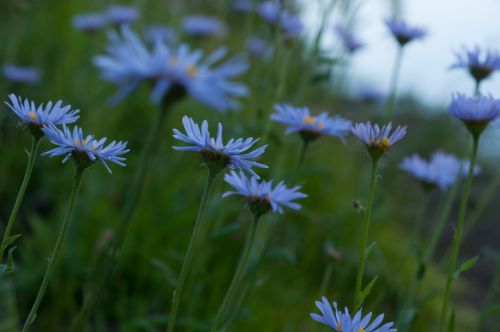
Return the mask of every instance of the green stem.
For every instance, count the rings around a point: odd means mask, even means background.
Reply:
[[[475,96],[479,96],[480,94],[480,82],[481,84],[480,80],[476,80],[475,83],[474,94]]]
[[[295,173],[294,179],[297,179],[298,177],[301,173],[304,163],[307,151],[309,144],[309,140],[305,139],[302,139],[302,145]]]
[[[242,252],[238,265],[227,292],[221,305],[217,313],[214,323],[213,323],[211,331],[214,332],[218,331],[219,326],[222,322],[224,315],[227,311],[230,304],[233,300],[235,295],[237,294],[237,290],[242,280],[244,271],[247,264],[248,258],[254,243],[258,221],[258,216],[256,216],[250,226],[250,230],[249,230],[245,245]]]
[[[5,251],[9,245],[9,240],[18,212],[20,205],[22,201],[28,184],[30,180],[31,175],[36,159],[37,152],[41,141],[40,138],[33,137],[32,145],[30,151],[27,165],[22,183],[17,195],[14,205],[11,211],[3,237],[0,246],[0,262],[2,262]]]
[[[474,136],[469,168],[467,179],[465,183],[463,191],[459,209],[458,222],[453,241],[449,267],[448,270],[446,283],[442,306],[439,332],[444,332],[446,323],[449,321],[448,314],[448,308],[454,272],[455,272],[461,243],[464,223],[469,194],[474,174],[474,168],[477,155],[479,136]]]
[[[386,103],[386,115],[388,119],[391,119],[392,117],[395,105],[397,91],[397,87],[401,66],[402,61],[404,52],[404,47],[400,46],[398,49],[391,77],[389,94],[388,99]]]
[[[319,295],[324,297],[327,290],[331,280],[331,278],[333,271],[333,264],[329,261],[325,270],[324,274],[322,278]]]
[[[367,207],[364,216],[362,236],[360,243],[360,252],[358,268],[356,280],[355,293],[355,303],[354,310],[357,310],[362,304],[361,294],[362,290],[362,282],[366,261],[366,249],[368,241],[368,237],[370,222],[371,221],[372,207],[375,194],[376,180],[376,176],[378,160],[377,158],[372,158],[372,162],[370,180],[370,186]]]
[[[458,187],[458,181],[451,189],[445,201],[432,230],[430,233],[431,239],[426,243],[426,248],[423,253],[422,261],[420,262],[416,272],[409,292],[405,297],[405,301],[403,305],[399,319],[399,331],[404,332],[408,330],[414,317],[414,313],[412,308],[420,285],[424,279],[428,264],[433,256],[438,242],[441,237],[443,230],[450,213],[453,202],[455,198]]]
[[[176,289],[174,290],[171,310],[169,316],[168,325],[166,331],[170,332],[174,331],[175,323],[178,309],[184,285],[194,253],[198,247],[200,235],[203,223],[204,216],[206,212],[213,184],[218,172],[209,169],[207,178],[201,199],[194,227],[185,257],[183,262]]]
[[[133,180],[125,200],[124,206],[120,222],[117,227],[115,239],[109,244],[110,251],[110,255],[106,256],[108,261],[104,265],[104,270],[99,273],[99,279],[89,291],[78,314],[71,324],[70,331],[82,331],[85,323],[91,313],[94,306],[105,291],[105,287],[108,282],[116,264],[116,259],[117,253],[122,247],[135,211],[143,192],[144,186],[151,164],[151,160],[156,151],[161,138],[162,130],[165,120],[170,109],[180,97],[178,97],[174,94],[172,99],[165,98],[162,108],[158,109],[155,117],[148,131],[147,137],[140,156],[139,163],[134,175]]]
[[[29,314],[27,319],[23,325],[22,332],[25,332],[29,330],[37,315],[37,311],[43,298],[54,267],[54,265],[61,251],[61,247],[68,233],[70,223],[76,203],[81,185],[84,169],[77,167],[72,189],[69,200],[69,204],[64,218],[53,250],[48,262],[47,268],[43,279],[35,300]]]

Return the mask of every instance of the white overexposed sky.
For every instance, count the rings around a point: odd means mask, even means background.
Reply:
[[[458,69],[452,70],[447,69],[455,60],[454,52],[461,50],[463,46],[478,46],[500,50],[500,0],[402,0],[401,16],[411,24],[425,27],[429,34],[425,40],[412,43],[407,46],[401,72],[398,90],[402,92],[411,92],[425,104],[436,106],[447,106],[452,92],[457,91],[472,93],[473,83],[466,72]],[[351,85],[355,87],[368,84],[384,92],[388,90],[390,76],[397,48],[382,21],[392,14],[389,0],[351,0],[361,3],[354,20],[353,30],[367,46],[357,54],[351,60],[349,72]],[[302,0],[302,6],[306,28],[309,33],[314,34],[320,21],[318,4],[322,0]],[[338,44],[331,27],[339,23],[346,23],[344,18],[336,12],[328,25],[323,43],[325,50]],[[482,92],[491,94],[500,98],[500,72],[482,83]]]

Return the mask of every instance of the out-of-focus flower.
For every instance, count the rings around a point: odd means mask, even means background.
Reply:
[[[487,78],[495,71],[500,70],[500,53],[492,50],[482,50],[478,45],[475,48],[469,49],[464,48],[463,53],[456,53],[457,62],[450,66],[451,69],[458,68],[466,69],[477,82],[481,82],[482,80]]]
[[[430,189],[437,187],[443,191],[449,189],[456,181],[458,176],[465,177],[468,172],[470,163],[459,160],[455,155],[437,151],[428,162],[419,155],[414,155],[410,157],[406,157],[400,164],[400,168],[410,174],[425,186],[423,188]],[[475,166],[474,175],[478,175],[480,171],[479,167]]]
[[[253,5],[251,0],[234,0],[232,4],[232,9],[237,12],[248,13],[246,12],[251,12],[253,9]]]
[[[151,25],[146,29],[145,37],[147,41],[153,44],[158,41],[162,42],[169,45],[174,44],[177,40],[177,35],[174,29],[166,25]]]
[[[3,74],[5,78],[13,82],[17,83],[36,84],[40,79],[40,75],[38,70],[32,67],[27,67],[10,64],[6,64],[3,68]]]
[[[137,21],[140,15],[139,11],[136,7],[132,6],[116,5],[112,5],[108,7],[106,13],[106,17],[109,22],[116,25],[128,25]]]
[[[358,94],[357,96],[359,100],[360,101],[364,103],[371,104],[375,104],[383,102],[386,98],[386,95],[380,91],[372,87],[367,86],[363,86],[358,90]]]
[[[299,16],[292,14],[287,10],[282,8],[277,4],[271,1],[267,1],[258,5],[256,9],[257,12],[264,20],[270,24],[278,26],[280,30],[286,38],[294,38],[298,37],[303,30],[303,25],[301,20]]]
[[[103,29],[108,24],[106,16],[100,13],[89,13],[87,14],[82,14],[74,16],[71,21],[73,27],[77,30],[87,32],[96,32]]]
[[[378,159],[393,145],[403,139],[406,134],[406,126],[402,127],[398,126],[391,134],[392,122],[379,128],[378,124],[373,125],[369,122],[364,123],[358,123],[353,126],[351,132],[364,143],[373,159]]]
[[[230,139],[227,143],[223,144],[222,133],[222,124],[218,123],[218,129],[217,136],[211,136],[208,129],[208,122],[204,120],[201,127],[191,118],[185,115],[182,120],[185,131],[185,134],[176,129],[173,130],[174,134],[173,137],[190,145],[186,146],[174,146],[173,149],[180,151],[191,151],[200,152],[205,165],[210,169],[218,172],[227,167],[231,169],[241,169],[246,171],[259,179],[257,174],[253,171],[252,167],[267,168],[268,166],[256,162],[252,160],[263,154],[267,145],[262,146],[252,151],[248,152],[259,139],[247,138]]]
[[[14,94],[9,94],[10,102],[4,102],[20,119],[22,124],[26,125],[32,134],[39,138],[43,136],[43,132],[41,130],[42,126],[69,124],[78,120],[79,116],[79,110],[72,110],[70,105],[63,106],[61,99],[54,104],[50,100],[46,105],[42,104],[36,106],[34,102],[30,101],[26,98],[23,103],[22,98],[17,96]]]
[[[396,39],[400,46],[404,46],[408,43],[415,40],[422,39],[427,35],[426,30],[420,27],[414,26],[409,25],[406,21],[394,18],[384,20],[385,24],[390,31],[394,38]]]
[[[246,48],[249,52],[250,54],[256,58],[264,60],[268,60],[272,57],[273,51],[273,47],[268,43],[264,40],[258,37],[254,36],[250,36],[247,40],[246,44]]]
[[[241,57],[235,57],[217,66],[215,64],[220,61],[226,54],[226,48],[219,48],[203,60],[203,52],[199,50],[192,50],[185,44],[175,48],[167,45],[161,41],[157,40],[152,51],[146,48],[137,35],[131,29],[123,28],[121,36],[114,33],[110,35],[110,42],[107,48],[107,55],[97,56],[94,60],[95,65],[101,69],[103,79],[113,82],[120,88],[114,99],[119,100],[136,88],[142,82],[147,81],[153,83],[153,90],[151,96],[153,102],[158,103],[174,88],[179,88],[198,101],[220,111],[239,108],[239,102],[233,98],[246,96],[248,92],[245,85],[231,81],[232,78],[243,73],[247,70],[247,64]]]
[[[232,195],[240,195],[244,197],[249,205],[250,209],[255,216],[258,217],[272,210],[274,212],[283,213],[283,207],[287,207],[296,210],[302,207],[293,201],[308,196],[306,194],[299,192],[300,187],[296,186],[292,188],[287,188],[282,180],[273,188],[273,180],[267,181],[260,181],[254,176],[248,177],[242,172],[232,171],[224,176],[224,180],[234,188],[234,190],[225,192],[222,197],[226,197]]]
[[[323,135],[327,135],[336,137],[342,140],[350,133],[352,122],[339,116],[330,117],[325,111],[315,116],[311,114],[307,107],[296,107],[285,103],[283,104],[276,104],[274,108],[276,112],[271,115],[271,119],[284,124],[288,126],[285,132],[287,134],[297,132],[301,135],[303,139],[310,141],[318,138]]]
[[[364,48],[365,45],[350,31],[345,27],[341,25],[336,25],[335,30],[345,46],[345,47],[350,53],[354,53],[359,50],[363,48]]]
[[[381,314],[372,321],[372,313],[370,312],[363,317],[361,308],[354,316],[351,316],[346,306],[344,312],[338,310],[337,303],[333,303],[333,308],[327,299],[323,296],[322,301],[315,301],[316,306],[320,311],[321,315],[314,313],[310,314],[312,319],[329,327],[333,330],[339,332],[396,332],[397,330],[393,328],[393,322],[386,323],[381,325],[385,314]]]
[[[105,147],[106,137],[98,140],[91,135],[84,136],[81,128],[75,126],[72,131],[64,124],[62,130],[51,124],[42,128],[42,130],[46,136],[53,144],[57,145],[57,147],[42,154],[46,156],[52,157],[64,155],[63,162],[66,162],[69,158],[73,158],[78,167],[82,169],[87,168],[97,161],[101,162],[108,172],[112,173],[107,163],[110,162],[123,166],[127,166],[123,163],[126,159],[121,156],[130,151],[127,148],[127,142],[118,141],[120,142],[113,141]]]
[[[449,108],[449,112],[451,115],[464,122],[464,123],[473,136],[479,136],[491,121],[496,120],[500,115],[500,100],[496,99],[491,96],[484,96],[480,95],[471,97],[466,97],[464,94],[456,93],[452,96],[452,101]]]
[[[191,15],[183,18],[182,25],[184,31],[189,35],[196,37],[221,36],[225,35],[226,31],[226,26],[218,19],[214,17],[209,16],[197,15]]]

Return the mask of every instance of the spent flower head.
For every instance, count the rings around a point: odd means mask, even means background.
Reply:
[[[123,166],[127,166],[123,163],[126,159],[121,156],[130,151],[127,148],[127,142],[118,141],[120,142],[113,141],[109,144],[105,146],[106,138],[99,139],[95,139],[93,135],[84,135],[81,128],[74,126],[72,131],[64,124],[62,130],[51,124],[42,128],[42,130],[50,141],[58,147],[49,150],[41,155],[52,157],[64,155],[63,163],[72,158],[77,166],[82,170],[90,166],[97,161],[101,162],[103,166],[107,169],[109,173],[113,173],[106,162],[111,162]]]
[[[226,32],[226,26],[220,20],[215,17],[200,15],[193,15],[184,17],[182,21],[182,25],[183,29],[187,34],[195,37],[224,36]]]
[[[230,139],[225,145],[222,138],[222,123],[218,124],[217,136],[213,136],[209,133],[208,122],[203,120],[201,127],[190,117],[184,116],[182,120],[185,131],[185,134],[176,129],[173,130],[173,137],[190,145],[186,146],[173,146],[173,149],[180,151],[192,151],[199,152],[206,167],[215,172],[219,172],[227,167],[231,169],[242,169],[256,177],[259,178],[257,174],[253,171],[252,167],[265,168],[269,167],[253,160],[263,154],[267,145],[262,146],[252,151],[249,151],[260,139],[246,138]]]
[[[257,218],[270,211],[279,213],[283,213],[283,207],[287,207],[296,210],[302,207],[297,203],[294,200],[307,197],[307,195],[299,191],[300,186],[296,186],[288,189],[282,181],[273,187],[273,180],[267,181],[263,180],[259,182],[255,176],[248,177],[242,172],[232,171],[224,176],[224,180],[234,188],[234,190],[225,192],[222,196],[238,195],[243,196],[247,202],[251,211]]]
[[[285,103],[273,105],[276,112],[271,115],[271,119],[284,124],[288,126],[285,132],[287,134],[297,132],[301,135],[304,140],[309,141],[315,140],[323,135],[327,135],[337,137],[342,140],[350,133],[352,122],[339,116],[330,117],[325,111],[317,115],[312,115],[307,107],[296,107]]]
[[[40,79],[40,75],[39,71],[35,68],[31,67],[20,66],[12,64],[7,64],[3,66],[3,76],[12,82],[17,83],[30,84],[34,84],[38,83]]]
[[[452,97],[452,101],[449,107],[449,113],[456,118],[462,121],[466,126],[472,135],[477,138],[486,128],[490,122],[497,119],[500,115],[500,100],[496,99],[491,96],[485,96],[481,95],[469,97],[459,93],[455,93]]]
[[[500,70],[500,53],[493,50],[483,50],[478,46],[471,49],[464,48],[462,53],[456,53],[457,62],[450,66],[451,69],[460,68],[466,69],[469,73],[478,83],[487,78],[495,71]]]
[[[394,322],[389,322],[381,325],[385,314],[381,314],[372,321],[372,313],[370,312],[363,317],[361,308],[354,316],[351,315],[346,306],[344,312],[338,310],[337,303],[333,302],[333,309],[326,297],[322,297],[322,301],[316,301],[315,303],[321,314],[311,313],[310,315],[312,319],[329,327],[333,330],[339,332],[396,332],[397,330],[393,328]]]
[[[33,101],[29,101],[26,97],[23,102],[22,98],[12,93],[9,95],[10,101],[4,103],[19,117],[21,121],[20,123],[25,125],[35,137],[39,138],[43,136],[42,127],[49,125],[56,125],[69,124],[75,122],[79,119],[79,110],[72,110],[70,105],[62,105],[62,101],[60,100],[55,103],[51,101],[44,105],[43,103],[37,106]]]
[[[467,174],[470,166],[470,162],[463,162],[454,155],[438,151],[432,155],[429,161],[416,154],[409,157],[404,158],[399,167],[410,174],[423,185],[425,190],[429,190],[436,187],[443,191],[448,189],[456,183],[458,177],[465,177]],[[475,166],[474,175],[478,175],[480,171],[479,167]]]
[[[377,124],[373,125],[369,122],[364,123],[356,123],[351,129],[352,133],[365,144],[370,155],[375,159],[379,159],[391,146],[403,139],[406,134],[406,126],[403,127],[399,126],[391,133],[392,123],[389,123],[381,127]]]
[[[427,34],[426,30],[420,27],[412,26],[405,21],[400,19],[393,18],[389,18],[384,21],[385,25],[390,31],[393,36],[401,47],[412,41],[419,39],[423,39]]]

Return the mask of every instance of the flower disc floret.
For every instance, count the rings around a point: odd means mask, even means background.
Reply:
[[[177,128],[173,130],[173,137],[190,145],[186,146],[173,146],[174,149],[180,151],[194,151],[200,153],[204,163],[207,167],[217,173],[227,167],[231,169],[242,169],[258,178],[258,175],[253,171],[252,167],[263,168],[269,167],[253,160],[263,154],[267,145],[262,146],[251,151],[249,151],[260,139],[246,138],[230,139],[225,145],[222,138],[222,123],[218,124],[217,136],[213,136],[209,133],[208,122],[203,120],[201,127],[190,117],[184,116],[182,120],[185,131],[185,133],[180,132]]]

